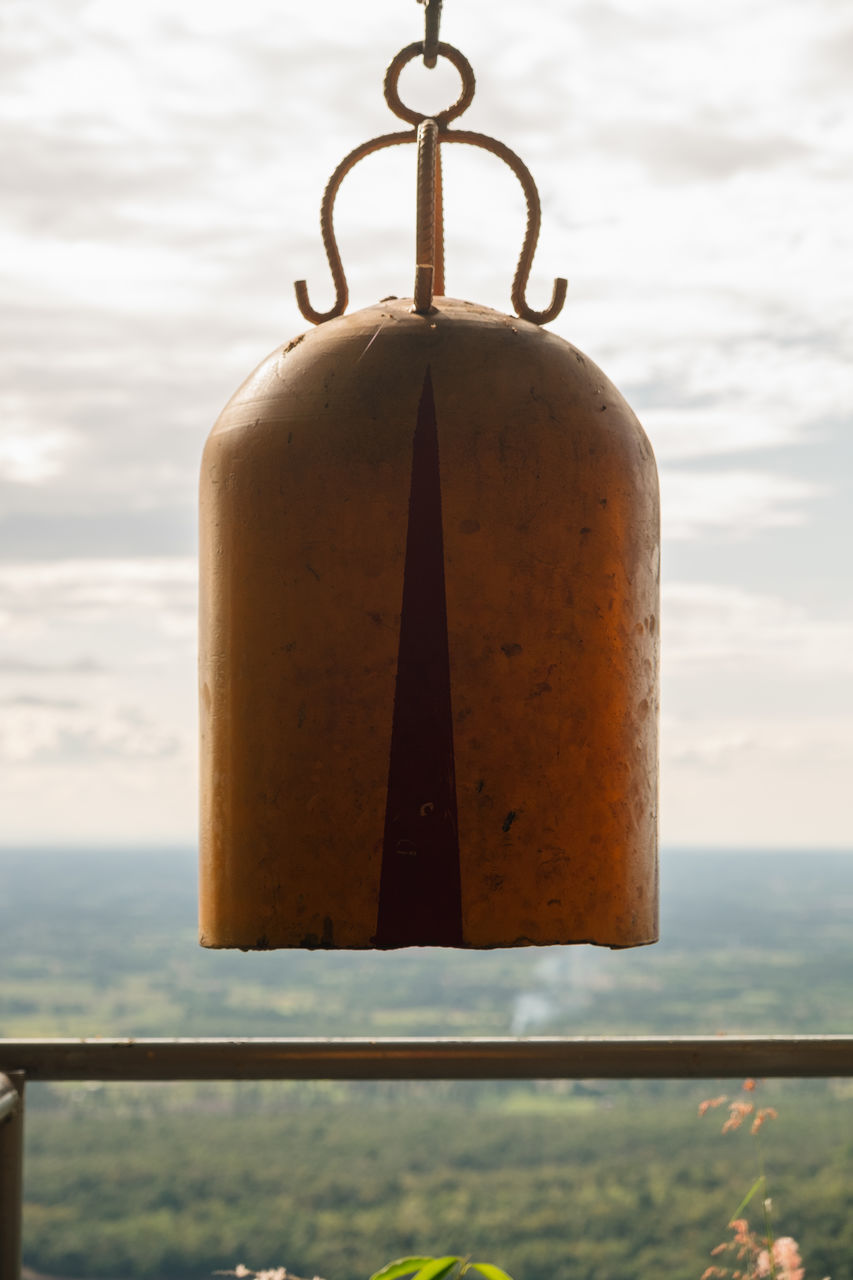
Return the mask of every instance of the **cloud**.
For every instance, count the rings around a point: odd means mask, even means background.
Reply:
[[[803,68],[803,83],[807,91],[823,98],[826,94],[839,89],[846,95],[849,91],[850,68],[853,61],[853,26],[849,21],[849,8],[845,0],[839,0],[838,4],[829,5],[830,12],[836,7],[840,19],[836,30],[830,35],[824,35],[812,48]]]
[[[91,657],[83,656],[58,662],[42,662],[17,654],[2,654],[0,658],[0,675],[72,675],[76,677],[82,675],[98,674],[105,671],[105,667]]]
[[[108,622],[123,614],[139,611],[181,627],[187,619],[195,619],[197,567],[193,558],[159,558],[72,560],[0,565],[0,611],[18,619],[34,619],[49,627],[63,621],[86,624]]]
[[[723,723],[710,717],[694,719],[666,718],[662,725],[663,754],[667,767],[695,769],[703,773],[745,769],[760,759],[764,770],[774,763],[790,767],[807,754],[812,768],[835,767],[853,759],[850,735],[835,722],[807,717],[785,727],[773,720],[757,725],[754,720],[727,721]]]
[[[688,469],[662,468],[661,473],[662,529],[664,537],[680,540],[695,539],[709,533],[726,540],[741,540],[759,531],[804,525],[808,517],[808,505],[823,493],[822,487],[797,479],[768,472],[744,470],[693,471]]]
[[[381,5],[350,25],[350,10],[330,2],[301,11],[281,28],[267,0],[253,0],[229,16],[222,7],[191,3],[177,11],[159,0],[140,12],[99,3],[82,7],[73,20],[60,4],[19,8],[6,106],[20,212],[5,241],[11,266],[8,348],[24,401],[23,429],[34,440],[76,439],[76,457],[44,446],[55,475],[40,472],[54,515],[101,511],[120,523],[129,506],[191,511],[198,455],[205,432],[231,390],[275,341],[304,326],[292,309],[291,278],[305,274],[318,297],[327,286],[327,271],[315,226],[320,192],[329,170],[362,133],[353,133],[354,102],[367,132],[390,125],[377,82],[384,46],[420,27],[421,14]],[[774,186],[758,208],[755,191],[739,187],[711,207],[704,196],[675,201],[634,176],[626,205],[623,156],[644,147],[659,158],[684,155],[677,163],[735,163],[758,141],[737,134],[738,112],[725,105],[732,86],[762,91],[765,75],[730,48],[731,11],[703,15],[699,28],[730,79],[706,84],[694,73],[709,51],[693,47],[697,19],[663,3],[644,13],[620,3],[570,22],[558,6],[545,4],[525,48],[505,49],[498,32],[465,14],[444,16],[494,71],[483,76],[487,107],[503,100],[508,73],[519,91],[527,82],[524,61],[548,45],[548,56],[528,95],[535,108],[514,126],[512,104],[505,105],[509,141],[523,150],[524,134],[543,155],[542,185],[574,218],[599,191],[608,203],[589,206],[591,223],[554,267],[577,277],[566,330],[595,311],[583,298],[585,263],[600,262],[611,277],[594,327],[617,358],[632,378],[643,357],[681,391],[652,401],[667,447],[679,448],[676,422],[688,397],[715,395],[713,403],[697,406],[681,436],[682,448],[771,446],[801,434],[818,409],[813,399],[841,404],[840,377],[825,360],[792,389],[790,337],[768,324],[763,343],[734,344],[744,325],[756,325],[769,278],[785,282],[791,313],[803,304],[803,279],[820,280],[826,237],[792,277],[766,270],[758,290],[741,276],[756,257],[754,239],[772,244],[792,226],[812,226],[814,200]],[[375,297],[410,286],[410,155],[392,180],[376,157],[339,219],[355,296]],[[451,270],[461,289],[476,285],[505,306],[517,233],[503,195],[469,228],[479,201],[478,181],[466,181],[469,155],[448,186]],[[545,119],[543,107],[566,76],[557,48],[568,50],[593,147],[561,147],[562,118]],[[121,545],[146,555],[167,549],[141,521]],[[773,25],[788,47],[801,37],[786,8]],[[50,555],[56,534],[33,525],[20,533]],[[69,534],[72,555],[94,549],[80,522]],[[650,110],[637,120],[635,78],[642,72]],[[548,288],[548,254],[543,255],[531,297]],[[635,279],[647,273],[636,295],[614,292],[613,283]],[[278,128],[283,74],[287,83],[287,131]],[[675,56],[660,35],[683,41],[690,28],[691,42]],[[674,124],[671,105],[682,94],[691,106]],[[629,39],[639,52],[626,76],[624,48]],[[720,272],[730,269],[743,288],[727,290]],[[753,25],[769,19],[753,7],[741,20]],[[392,241],[403,265],[386,268]],[[377,209],[387,209],[387,227],[376,230]],[[588,92],[605,74],[609,93]],[[624,232],[636,225],[641,255]],[[801,163],[811,145],[792,140]],[[849,236],[839,219],[840,256]]]
[[[853,616],[822,617],[782,597],[754,593],[735,586],[676,582],[665,585],[662,595],[662,636],[664,668],[692,669],[696,677],[707,681],[714,670],[767,677],[787,676],[793,682],[817,676],[830,688],[842,677],[853,675]],[[836,702],[842,697],[844,688],[853,694],[848,681],[835,689]],[[792,708],[797,698],[797,686],[792,683],[788,695]]]
[[[41,288],[49,287],[51,296],[70,306],[88,311],[106,307],[118,314],[160,315],[167,293],[174,313],[193,310],[199,286],[221,282],[222,272],[214,268],[199,255],[188,259],[179,245],[159,244],[144,240],[129,244],[73,237],[73,244],[69,244],[70,227],[64,226],[58,236],[4,233],[0,239],[0,249],[11,266],[7,270],[10,290],[23,292],[28,280]]]
[[[853,713],[841,720],[834,712],[821,717],[801,711],[786,716],[786,707],[761,719],[743,701],[741,715],[720,716],[712,710],[680,716],[664,715],[661,727],[661,815],[663,840],[668,843],[789,848],[853,847],[853,828],[850,821],[849,780],[853,766]]]
[[[645,403],[642,389],[638,398],[632,397],[653,445],[659,463],[725,456],[774,449],[801,441],[801,428],[791,420],[790,414],[776,415],[760,405],[739,405],[737,413],[725,398],[713,405],[674,404],[663,407]]]
[[[668,717],[662,724],[662,752],[666,766],[685,766],[702,772],[736,768],[767,744],[761,742],[761,735],[752,723],[745,725],[709,725],[692,721],[681,722]],[[771,738],[775,746],[777,740]]]
[[[23,562],[55,562],[64,555],[80,563],[107,555],[119,560],[181,557],[195,547],[197,515],[189,495],[183,507],[165,506],[149,510],[135,511],[117,504],[123,490],[117,480],[116,505],[107,504],[107,494],[102,499],[105,509],[86,512],[78,510],[78,501],[71,497],[71,510],[50,502],[53,493],[45,494],[41,505],[31,500],[24,505],[0,485],[0,500],[6,499],[7,515],[0,517],[0,567],[4,561],[19,565]]]
[[[177,755],[181,745],[180,737],[152,721],[139,707],[112,707],[105,712],[83,707],[78,703],[25,698],[6,704],[6,711],[0,723],[0,759],[9,764],[44,764],[96,762],[104,759],[149,760]]]
[[[60,474],[63,469],[65,453],[73,446],[74,440],[70,432],[53,430],[44,431],[32,430],[27,431],[5,426],[0,431],[0,479],[27,485],[38,485]]]
[[[85,700],[93,715],[108,719],[110,706],[142,705],[170,726],[170,734],[191,735],[196,640],[196,565],[193,559],[163,558],[129,560],[113,559],[0,564],[0,695]]]
[[[745,170],[763,170],[793,163],[801,163],[811,155],[811,147],[786,135],[743,136],[718,126],[711,125],[698,118],[691,122],[658,122],[646,119],[615,122],[601,125],[593,131],[591,141],[616,155],[623,153],[646,168],[653,180],[669,182],[719,181]]]
[[[228,396],[269,349],[306,328],[292,304],[292,279],[305,276],[319,305],[331,289],[316,220],[323,185],[337,162],[356,142],[395,127],[380,94],[385,60],[421,33],[422,9],[390,0],[363,7],[327,0],[283,14],[276,0],[115,5],[111,0],[11,0],[0,84],[0,163],[17,176],[0,225],[0,248],[8,265],[3,342],[9,389],[0,472],[0,693],[27,722],[31,754],[0,778],[10,829],[32,831],[47,775],[56,801],[55,833],[193,821],[191,757],[195,612],[194,526],[198,460],[205,435]],[[584,0],[574,12],[556,0],[533,0],[514,39],[475,6],[446,6],[441,32],[473,60],[479,90],[464,125],[499,136],[529,161],[543,196],[545,218],[529,296],[546,299],[555,273],[570,276],[569,302],[555,329],[599,361],[640,415],[662,463],[665,527],[684,581],[666,586],[665,659],[671,712],[702,728],[676,767],[681,785],[728,756],[747,763],[762,752],[770,703],[783,704],[789,726],[804,723],[808,698],[833,694],[821,666],[846,678],[851,632],[838,607],[850,534],[840,457],[849,434],[853,329],[849,304],[851,127],[843,68],[851,21],[845,4],[723,0],[700,9],[670,0]],[[492,158],[446,147],[449,291],[505,309],[525,212],[514,182]],[[401,147],[346,179],[337,221],[355,307],[412,286],[413,149]],[[456,91],[454,77],[410,67],[402,92],[430,103]],[[765,550],[783,584],[777,596],[750,593],[746,584]],[[751,717],[734,715],[726,691],[750,707]],[[771,822],[775,802],[769,780],[762,814]],[[702,581],[732,570],[728,587]],[[702,718],[711,703],[732,713]],[[705,791],[702,813],[721,808]],[[128,705],[149,717],[134,726]]]
[[[29,709],[61,711],[78,710],[82,704],[76,699],[53,698],[30,694],[19,694],[10,697],[0,698],[0,706],[12,709],[18,709],[22,708]]]

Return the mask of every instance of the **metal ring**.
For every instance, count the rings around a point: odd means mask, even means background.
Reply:
[[[418,112],[406,106],[400,98],[397,85],[403,68],[411,61],[424,53],[424,42],[420,41],[405,47],[391,62],[386,72],[384,84],[384,93],[387,104],[394,114],[411,124],[416,125],[427,119],[434,119],[441,129],[465,111],[473,99],[476,83],[473,69],[465,56],[453,46],[442,42],[437,45],[438,55],[447,58],[459,72],[462,82],[462,90],[458,99],[451,106],[440,112],[426,113]]]

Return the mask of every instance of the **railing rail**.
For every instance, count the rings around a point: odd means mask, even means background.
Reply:
[[[454,1039],[450,1038],[376,1039],[40,1039],[0,1040],[0,1280],[20,1280],[21,1253],[24,1081],[138,1081],[240,1079],[426,1080],[431,1079],[656,1079],[766,1077],[853,1077],[853,1036],[719,1036]]]
[[[662,1079],[755,1076],[794,1077],[853,1076],[853,1035],[819,1036],[716,1036],[663,1037],[399,1038],[166,1039],[0,1040],[0,1072],[23,1071],[31,1081],[143,1081],[223,1079],[346,1079],[350,1080],[655,1078]]]

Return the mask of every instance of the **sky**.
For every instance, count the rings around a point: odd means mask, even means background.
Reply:
[[[292,280],[306,277],[314,306],[327,307],[333,295],[316,223],[323,184],[342,156],[362,140],[398,127],[381,98],[383,68],[399,48],[422,37],[424,11],[412,0],[318,0],[301,5],[255,0],[6,0],[1,19],[0,132],[6,188],[0,219],[3,345],[0,433],[0,806],[3,843],[125,844],[194,842],[196,835],[196,489],[201,446],[222,405],[260,358],[307,327],[293,301]],[[531,306],[546,306],[554,275],[569,277],[568,303],[550,328],[591,356],[626,395],[650,435],[660,465],[663,507],[661,837],[670,846],[853,848],[853,645],[851,456],[853,252],[853,12],[846,0],[526,0],[524,5],[445,0],[441,36],[467,54],[478,78],[476,98],[458,125],[497,136],[527,160],[543,196],[543,231],[528,294]],[[506,310],[524,214],[514,181],[491,156],[446,147],[448,293]],[[412,289],[414,224],[413,149],[400,147],[367,160],[345,183],[335,215],[354,308]],[[403,98],[420,109],[441,109],[456,95],[456,74],[443,61],[432,73],[413,63],[400,80]]]

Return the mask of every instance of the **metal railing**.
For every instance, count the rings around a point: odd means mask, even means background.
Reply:
[[[24,1081],[335,1080],[562,1079],[657,1079],[771,1077],[853,1077],[853,1036],[720,1036],[457,1039],[443,1038],[379,1039],[268,1039],[0,1040],[0,1280],[20,1279],[22,1234]]]

